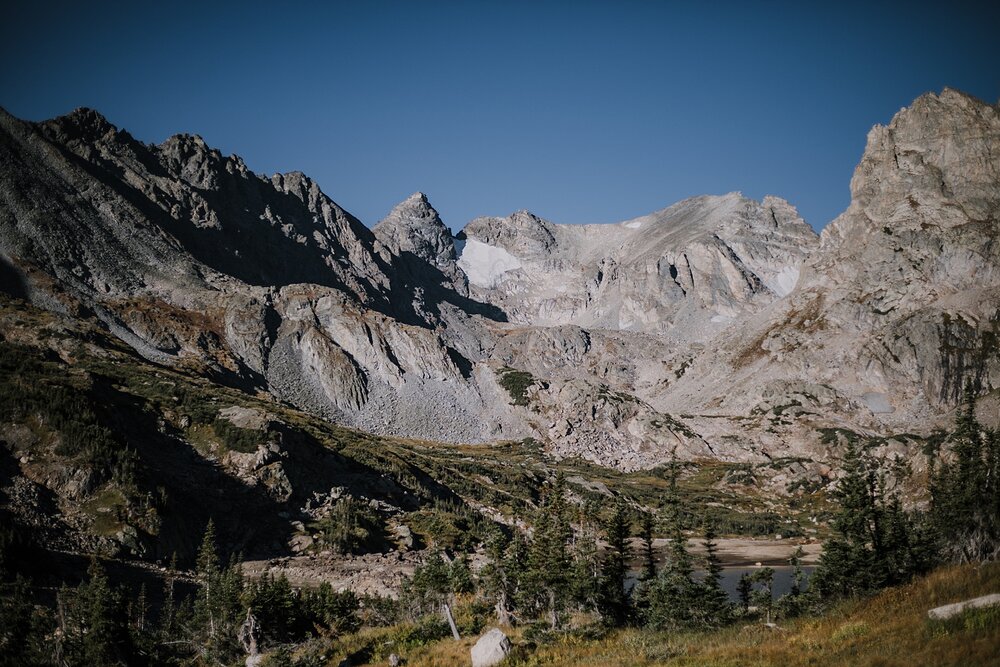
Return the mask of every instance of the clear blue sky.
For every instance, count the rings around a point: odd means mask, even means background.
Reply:
[[[6,2],[0,23],[0,104],[19,117],[37,120],[92,106],[143,141],[158,142],[177,132],[197,133],[226,153],[239,153],[256,172],[301,170],[315,178],[327,193],[370,226],[413,191],[422,190],[455,230],[477,215],[504,215],[523,207],[556,222],[611,222],[647,213],[691,195],[739,190],[755,198],[774,193],[790,200],[819,229],[847,206],[849,180],[871,125],[884,122],[919,94],[951,85],[995,103],[1000,95],[999,10],[985,3],[881,4],[820,3],[486,2],[203,3],[205,7],[169,2],[37,2]]]

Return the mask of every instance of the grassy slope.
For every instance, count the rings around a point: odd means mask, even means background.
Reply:
[[[822,616],[782,622],[780,631],[757,625],[738,625],[716,633],[656,633],[638,630],[619,630],[597,639],[567,637],[550,644],[527,648],[519,630],[510,633],[516,647],[511,665],[588,665],[613,667],[667,665],[694,667],[816,666],[835,665],[894,667],[942,666],[969,667],[1000,664],[1000,608],[969,613],[946,623],[928,621],[926,611],[933,607],[1000,591],[1000,562],[977,567],[966,566],[940,570],[909,585],[887,590],[871,599],[844,602]],[[458,643],[447,640],[402,653],[410,667],[443,667],[467,665],[469,650],[475,639],[471,638]],[[358,637],[346,638],[340,647],[357,646]]]
[[[969,566],[940,570],[911,584],[885,591],[871,599],[844,602],[822,616],[783,622],[779,631],[747,623],[713,633],[657,633],[640,630],[613,631],[598,638],[567,637],[537,646],[525,640],[519,629],[508,632],[516,647],[509,665],[640,667],[657,665],[693,667],[836,666],[922,667],[937,666],[971,667],[1000,664],[1000,608],[970,613],[946,623],[928,621],[926,611],[932,607],[1000,591],[1000,564],[994,563],[977,568]],[[383,664],[390,652],[399,652],[411,667],[455,667],[467,665],[474,636],[455,643],[449,639],[414,647],[399,639],[407,635],[405,627],[365,630],[332,643],[323,650],[331,666],[352,655],[354,664]]]

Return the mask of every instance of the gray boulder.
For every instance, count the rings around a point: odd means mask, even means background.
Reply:
[[[991,594],[972,599],[935,608],[928,611],[928,618],[935,620],[945,620],[961,614],[969,610],[993,606],[1000,605],[1000,594]]]
[[[500,629],[494,628],[479,638],[471,650],[472,667],[491,667],[501,663],[511,651],[511,642]]]

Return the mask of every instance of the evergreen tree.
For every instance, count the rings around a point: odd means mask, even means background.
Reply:
[[[196,573],[199,586],[193,608],[193,639],[205,660],[227,662],[240,653],[240,648],[237,642],[236,628],[242,623],[244,610],[241,599],[244,587],[243,578],[237,561],[234,556],[227,568],[221,570],[218,558],[214,523],[209,520],[196,560]]]
[[[798,546],[789,559],[789,564],[793,567],[792,580],[790,588],[790,595],[794,597],[800,596],[804,592],[805,575],[802,566],[802,559],[805,554],[801,546]]]
[[[261,646],[273,645],[292,641],[306,631],[302,626],[304,607],[298,594],[293,590],[284,574],[274,577],[266,573],[261,578],[245,586],[242,603],[234,620],[243,615],[243,608],[249,609],[259,624],[261,636]]]
[[[31,595],[29,581],[18,575],[13,582],[0,586],[0,665],[39,666],[49,664],[48,649],[46,638],[51,624],[51,618],[48,610],[35,604]]]
[[[653,514],[647,511],[643,511],[640,515],[639,530],[639,536],[641,539],[641,546],[642,568],[639,577],[640,581],[649,581],[656,577],[656,561],[653,546],[653,537],[655,520]]]
[[[624,500],[619,498],[606,527],[607,550],[602,564],[601,581],[601,612],[607,622],[619,626],[624,624],[629,617],[630,601],[625,589],[628,566],[631,555],[629,510]]]
[[[799,545],[789,559],[789,565],[793,568],[791,576],[791,583],[789,593],[780,597],[776,605],[782,616],[787,617],[795,616],[802,613],[810,597],[804,594],[805,576],[802,566],[803,549]]]
[[[773,606],[773,584],[774,570],[769,567],[764,567],[754,572],[748,579],[753,584],[761,584],[752,590],[750,597],[755,606],[766,614],[766,622],[770,625]]]
[[[454,559],[451,564],[449,572],[449,580],[451,592],[456,595],[461,594],[473,593],[475,590],[475,583],[470,570],[467,556],[464,554],[459,554]]]
[[[342,554],[353,554],[363,552],[370,542],[376,539],[383,527],[378,515],[367,506],[361,504],[351,496],[347,495],[338,499],[333,507],[320,524],[323,540],[335,551]]]
[[[164,582],[164,602],[160,612],[159,634],[161,642],[172,639],[177,629],[176,624],[177,603],[175,597],[175,584],[177,565],[177,556],[175,552],[172,556]]]
[[[583,519],[580,532],[575,538],[572,553],[571,593],[572,598],[580,610],[594,610],[598,608],[601,592],[601,562],[598,552],[595,529]]]
[[[656,560],[653,545],[653,536],[656,520],[652,512],[644,511],[639,516],[639,536],[641,540],[640,552],[641,566],[637,581],[632,590],[632,604],[636,618],[644,625],[648,620],[649,614],[651,589],[656,578]]]
[[[422,564],[415,569],[412,578],[404,585],[404,596],[408,604],[408,609],[411,620],[415,620],[424,614],[437,613],[448,598],[451,592],[450,568],[441,552],[435,552]]]
[[[500,530],[495,530],[489,534],[485,544],[485,549],[487,560],[480,573],[480,577],[483,593],[487,599],[493,602],[498,624],[506,626],[511,625],[512,615],[516,592],[516,572],[509,570],[506,555],[508,546],[512,546]]]
[[[697,602],[699,588],[692,578],[693,566],[682,528],[683,509],[677,487],[678,467],[676,461],[671,463],[668,472],[668,489],[665,501],[665,513],[667,533],[670,541],[668,558],[650,588],[647,624],[659,629],[684,627],[692,625],[694,618],[693,608]]]
[[[722,578],[722,565],[717,552],[716,534],[710,524],[706,526],[703,546],[706,552],[706,573],[701,582],[695,613],[699,626],[716,627],[726,624],[731,618],[731,606],[728,597],[721,584]]]
[[[93,665],[125,665],[130,663],[132,652],[131,638],[128,632],[128,621],[123,598],[119,590],[112,586],[100,564],[94,558],[88,569],[88,579],[73,591],[64,588],[60,593],[60,605],[62,609],[62,632],[64,657],[70,664]]]
[[[213,519],[209,519],[196,559],[196,573],[200,586],[200,590],[195,603],[195,620],[205,637],[211,638],[216,635],[220,611],[218,607],[220,575],[219,561],[216,549],[216,537]]]
[[[556,629],[559,624],[559,616],[566,604],[570,586],[569,574],[570,564],[567,543],[572,535],[565,498],[565,486],[561,472],[544,497],[536,516],[533,536],[528,555],[527,591],[535,596],[535,606],[547,615],[551,629]]]
[[[819,597],[867,594],[884,586],[906,582],[915,574],[925,571],[929,563],[926,539],[916,526],[912,518],[903,508],[897,493],[890,489],[884,463],[880,471],[879,462],[864,454],[852,438],[844,455],[843,472],[833,496],[840,502],[840,508],[832,523],[834,534],[826,543],[811,588]],[[905,473],[897,461],[894,474],[897,478]]]
[[[881,586],[885,579],[880,559],[882,544],[880,512],[877,501],[877,476],[873,465],[865,459],[853,438],[848,444],[844,457],[842,475],[833,496],[839,501],[840,508],[832,523],[834,534],[825,544],[814,581],[818,591],[824,595],[849,595],[870,592]]]
[[[751,599],[751,595],[753,588],[753,583],[749,574],[745,572],[740,575],[737,585],[737,591],[740,607],[744,615],[748,612]]]
[[[984,430],[976,417],[976,397],[971,383],[966,385],[963,404],[957,415],[955,428],[948,441],[950,458],[939,461],[933,460],[935,468],[931,484],[932,501],[931,506],[932,525],[938,540],[939,552],[945,560],[955,562],[974,562],[1000,558],[1000,456],[1000,442],[996,433]]]
[[[317,590],[308,592],[302,599],[303,614],[312,624],[325,628],[328,633],[336,634],[355,631],[360,625],[358,614],[360,607],[360,603],[356,595],[350,590],[338,592],[333,590],[332,586],[327,582],[323,582]]]

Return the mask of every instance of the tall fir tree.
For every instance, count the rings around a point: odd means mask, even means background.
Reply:
[[[653,539],[655,524],[655,519],[653,513],[646,511],[642,511],[640,515],[639,524],[639,536],[641,540],[641,551],[642,567],[639,577],[640,581],[649,581],[656,577],[656,560],[653,545]]]
[[[618,626],[624,625],[630,615],[630,598],[626,590],[626,579],[628,572],[628,565],[631,558],[629,509],[623,498],[619,498],[606,525],[607,549],[602,563],[601,582],[601,595],[600,610],[606,622]]]
[[[103,568],[95,558],[88,567],[88,579],[74,590],[64,589],[60,592],[60,601],[64,659],[70,664],[93,665],[126,665],[132,662],[132,643],[128,628],[128,620],[123,597],[118,589],[112,586]]]
[[[580,611],[596,610],[600,600],[601,568],[601,562],[598,551],[596,530],[586,511],[582,511],[580,518],[580,529],[574,540],[572,552],[571,597]]]
[[[976,416],[976,395],[970,382],[965,388],[963,404],[957,414],[955,427],[948,441],[949,449],[945,454],[938,453],[931,484],[932,501],[931,508],[932,525],[938,539],[938,550],[942,559],[952,562],[975,562],[1000,558],[1000,445],[997,433],[983,429]]]
[[[711,525],[707,523],[702,544],[705,550],[706,571],[698,591],[698,599],[694,614],[699,625],[707,627],[719,627],[729,622],[732,614],[732,606],[726,593],[722,586],[722,566],[717,549],[716,535]]]
[[[698,587],[693,578],[693,567],[682,525],[683,509],[678,488],[679,465],[673,460],[668,469],[668,489],[665,498],[665,509],[666,531],[670,541],[667,559],[650,588],[647,624],[658,629],[688,627],[694,622],[693,608],[698,599]]]
[[[855,441],[850,439],[844,456],[840,481],[833,495],[840,507],[832,523],[834,533],[824,546],[815,578],[816,589],[824,595],[842,596],[866,593],[875,590],[883,583],[884,577],[878,557],[882,541],[879,531],[881,527],[876,495],[878,489],[876,472],[871,462],[867,461]]]
[[[565,481],[560,473],[545,495],[536,516],[533,536],[528,557],[528,588],[536,595],[536,606],[547,616],[551,629],[559,627],[559,618],[566,605],[570,588],[570,562],[567,544],[572,534],[565,497]]]

